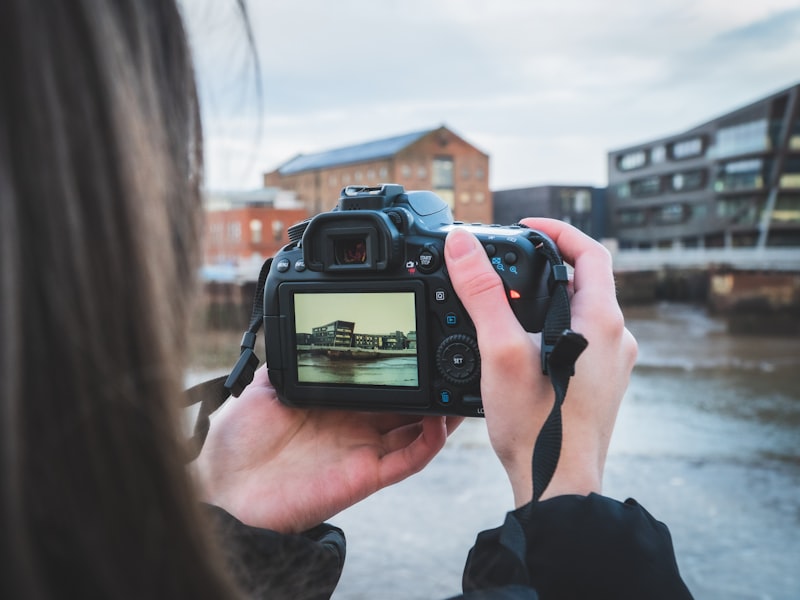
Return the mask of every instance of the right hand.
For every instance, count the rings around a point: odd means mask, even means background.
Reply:
[[[523,224],[546,234],[556,243],[565,261],[575,267],[571,301],[572,328],[586,337],[590,344],[577,361],[562,410],[563,438],[560,459],[552,479],[541,500],[558,495],[600,493],[606,456],[621,399],[627,387],[637,353],[636,341],[625,327],[621,310],[617,302],[610,255],[604,247],[572,226],[556,220],[533,218],[522,220]],[[481,358],[481,392],[490,440],[511,481],[516,508],[532,500],[531,458],[536,438],[554,403],[554,393],[549,379],[540,369],[540,335],[525,332],[509,306],[502,283],[477,239],[466,231],[456,229],[448,235],[445,250],[447,266],[455,291],[475,324]]]

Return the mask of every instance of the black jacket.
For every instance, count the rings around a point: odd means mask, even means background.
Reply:
[[[452,598],[466,600],[563,600],[596,598],[666,600],[679,600],[692,598],[679,573],[669,531],[633,499],[622,503],[592,493],[588,496],[563,496],[527,505],[508,514],[502,527],[480,533],[468,556],[463,578],[463,594]],[[243,587],[257,598],[325,599],[330,597],[341,574],[345,556],[344,532],[325,523],[301,535],[284,535],[271,531],[246,526],[221,509],[209,506],[229,554],[230,565]]]

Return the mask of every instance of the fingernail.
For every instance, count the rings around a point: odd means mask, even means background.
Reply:
[[[468,256],[476,250],[477,240],[469,233],[462,229],[455,229],[449,233],[447,241],[447,251],[451,258],[456,259],[460,259]]]

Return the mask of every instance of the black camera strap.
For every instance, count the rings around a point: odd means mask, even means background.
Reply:
[[[273,259],[269,257],[262,266],[259,276],[248,328],[241,341],[239,359],[229,375],[221,376],[198,384],[185,391],[186,408],[200,403],[194,426],[193,435],[190,440],[191,460],[197,457],[206,439],[210,424],[209,417],[216,410],[231,396],[238,397],[244,389],[253,379],[259,360],[254,351],[257,333],[263,322],[263,297],[265,284]]]
[[[532,457],[533,501],[537,501],[548,485],[557,467],[562,445],[562,426],[561,409],[566,395],[570,377],[574,374],[574,364],[589,342],[582,335],[570,330],[571,314],[567,287],[568,281],[567,269],[550,240],[531,230],[528,237],[547,258],[551,266],[551,301],[545,318],[541,342],[541,366],[543,373],[549,375],[555,394],[554,404],[536,440]],[[185,391],[186,407],[200,403],[190,444],[193,460],[198,455],[206,438],[210,423],[209,418],[231,395],[237,397],[252,380],[259,361],[254,350],[257,334],[263,322],[263,297],[266,280],[272,261],[271,257],[263,265],[260,272],[249,325],[240,344],[241,355],[231,373],[196,385]]]
[[[554,404],[536,439],[532,459],[533,503],[537,502],[549,484],[556,469],[560,457],[562,442],[562,406],[566,396],[569,380],[574,373],[575,362],[588,345],[588,341],[580,334],[571,330],[571,314],[568,290],[568,271],[551,240],[531,230],[528,236],[537,249],[547,257],[551,267],[551,298],[541,335],[541,367],[543,373],[549,375],[555,394]]]

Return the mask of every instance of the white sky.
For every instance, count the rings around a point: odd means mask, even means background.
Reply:
[[[354,332],[366,334],[386,334],[399,330],[405,333],[416,330],[415,296],[413,292],[404,292],[382,293],[353,293],[298,293],[294,295],[295,305],[296,331],[300,333],[311,333],[314,327],[322,326],[337,320],[349,321],[355,323]]]
[[[310,153],[445,124],[491,156],[490,185],[493,190],[541,184],[578,183],[605,185],[607,151],[687,129],[800,81],[800,0],[760,0],[756,3],[725,0],[563,0],[554,3],[536,0],[251,0],[248,5],[261,65],[262,100],[259,106],[252,63],[235,0],[182,0],[197,60],[206,139],[206,178],[209,189],[251,189],[261,186],[261,175],[299,153]]]

